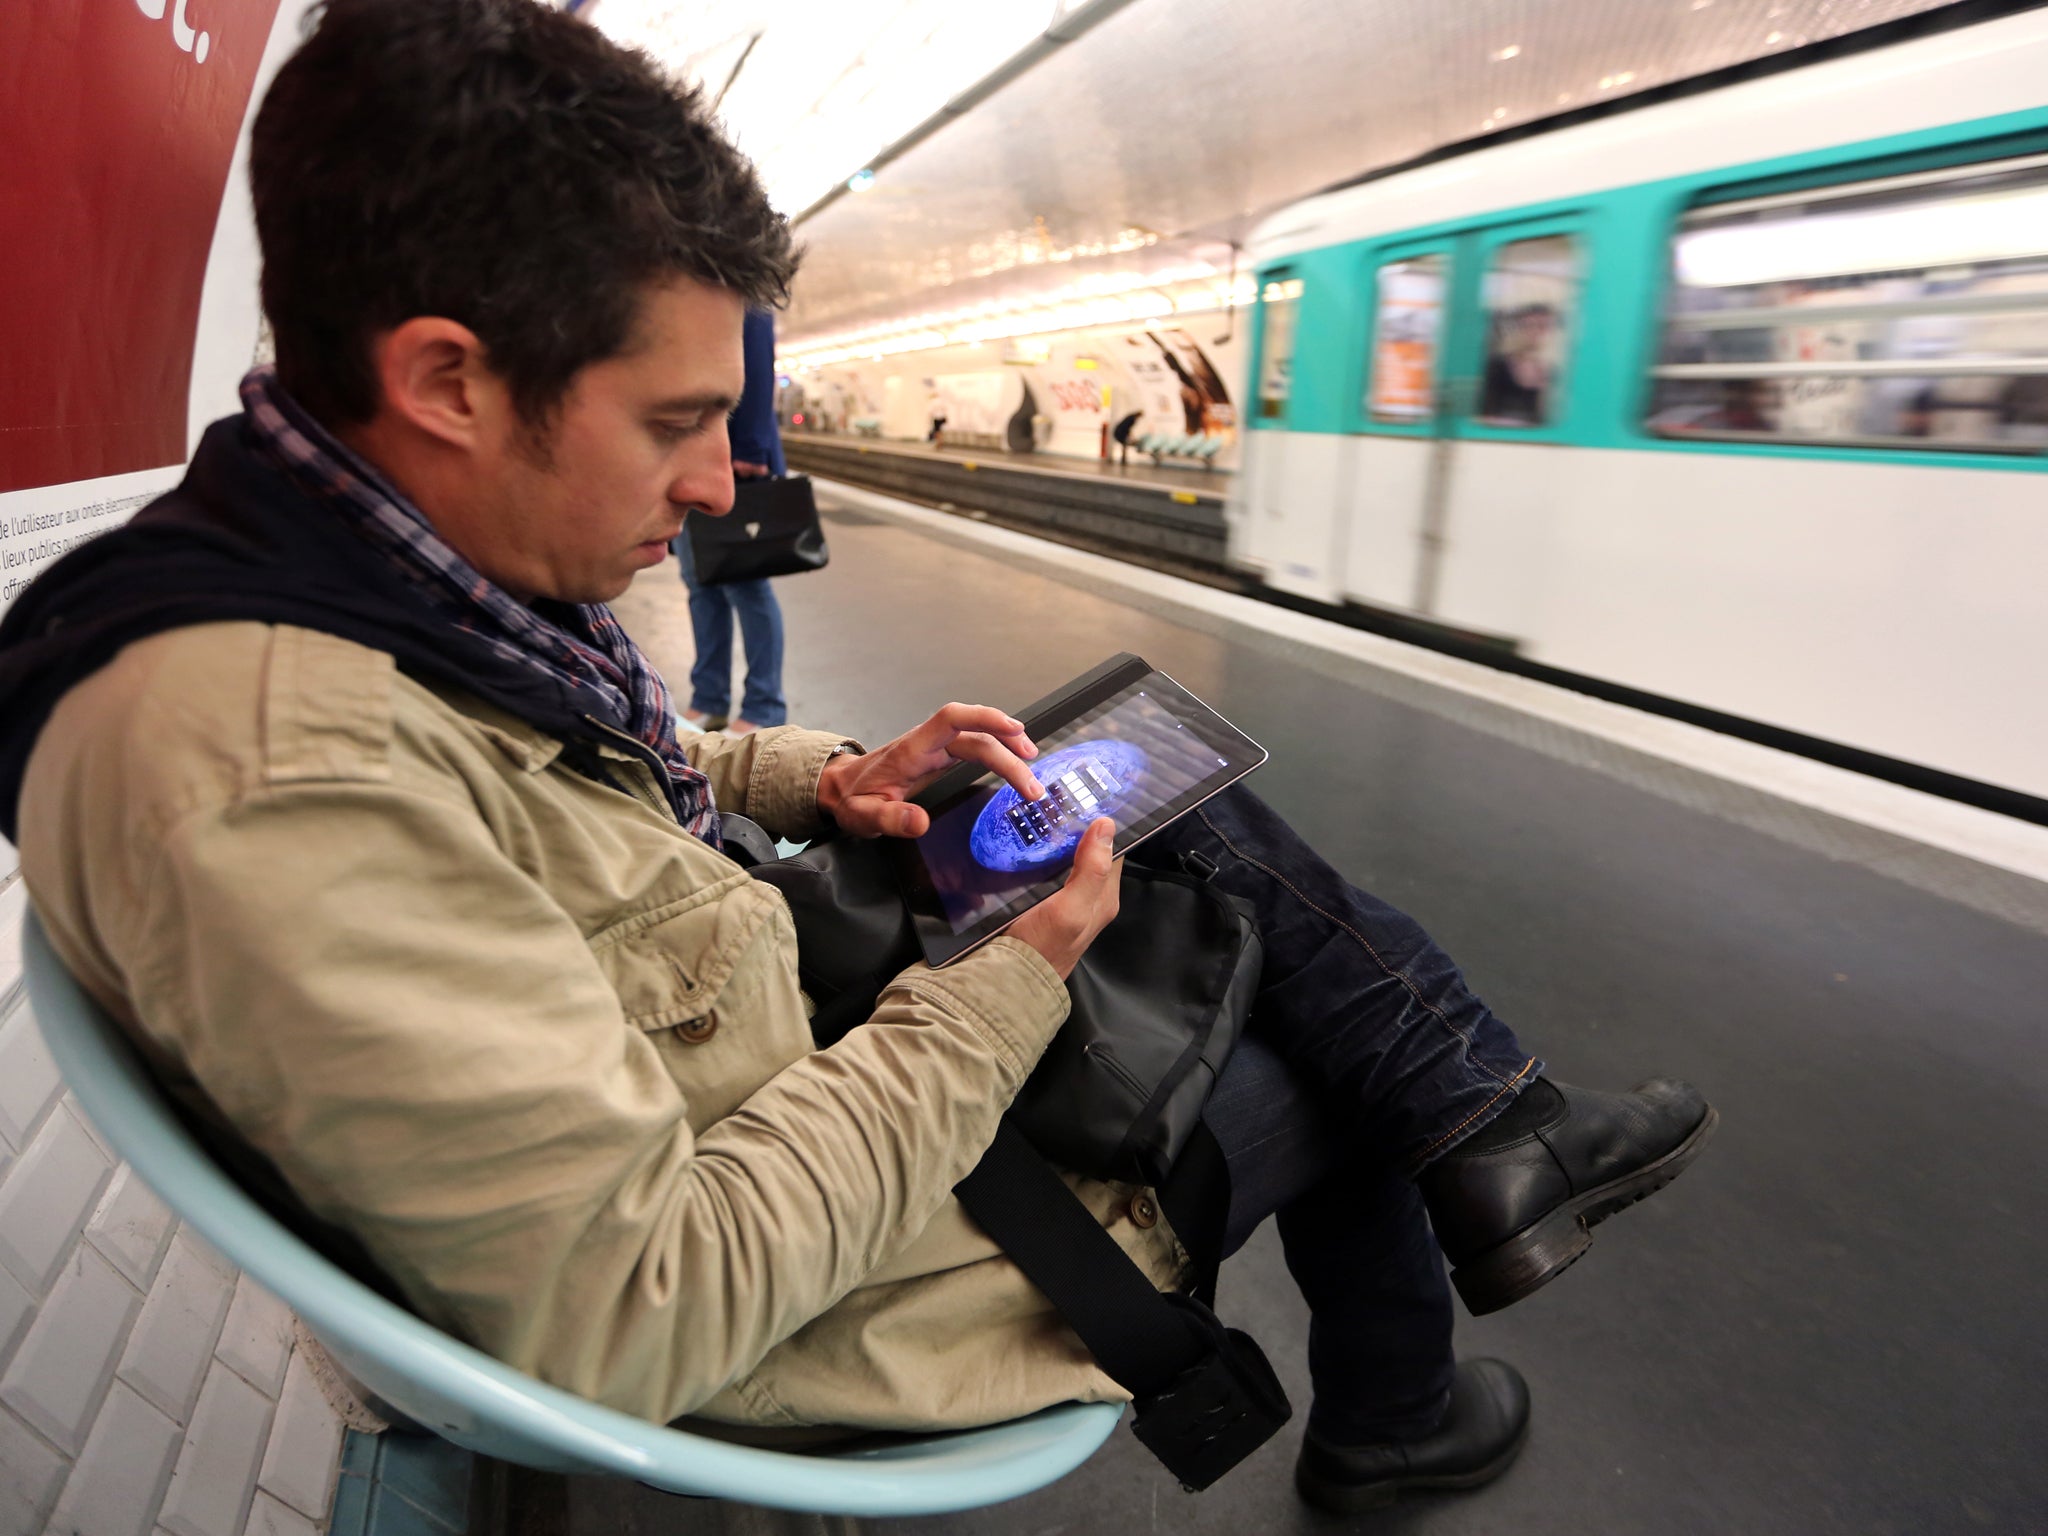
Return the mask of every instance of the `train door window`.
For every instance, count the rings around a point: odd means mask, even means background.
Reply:
[[[1435,252],[1388,261],[1377,270],[1371,364],[1365,409],[1374,422],[1420,426],[1432,420],[1436,413],[1435,386],[1448,297],[1450,262],[1447,253]]]
[[[1486,351],[1474,416],[1480,424],[1502,428],[1539,427],[1556,422],[1562,409],[1569,336],[1576,317],[1580,264],[1578,241],[1570,235],[1554,234],[1507,241],[1495,248],[1483,279]]]
[[[1291,391],[1300,301],[1303,291],[1302,279],[1277,275],[1265,283],[1261,292],[1262,327],[1256,413],[1260,420],[1275,420],[1284,416]]]
[[[1672,245],[1672,296],[1647,422],[1660,435],[1869,447],[2033,453],[2048,451],[2048,156],[2034,156],[1699,208],[1682,220]]]

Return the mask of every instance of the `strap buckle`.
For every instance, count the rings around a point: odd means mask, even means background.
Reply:
[[[1202,1314],[1214,1346],[1163,1390],[1139,1401],[1132,1432],[1190,1493],[1203,1491],[1271,1438],[1291,1418],[1291,1407],[1279,1379],[1256,1341],[1239,1330],[1225,1328],[1207,1309],[1183,1296],[1170,1296],[1165,1299]]]

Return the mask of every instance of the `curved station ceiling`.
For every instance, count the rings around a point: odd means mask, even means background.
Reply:
[[[583,14],[702,84],[810,248],[782,333],[783,352],[865,348],[883,337],[959,337],[976,324],[991,335],[1022,314],[1086,321],[1139,294],[1187,311],[1230,301],[1233,247],[1265,213],[1320,188],[1451,144],[1941,7],[1935,0],[1022,0],[592,0]]]

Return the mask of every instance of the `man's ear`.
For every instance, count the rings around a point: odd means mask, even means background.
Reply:
[[[373,340],[373,359],[386,409],[399,419],[452,446],[473,450],[502,436],[511,401],[503,385],[485,364],[485,348],[474,332],[457,322],[443,317],[422,316],[410,319]]]

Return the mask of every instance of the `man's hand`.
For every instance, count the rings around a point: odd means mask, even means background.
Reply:
[[[1063,888],[1018,918],[1005,932],[1037,950],[1064,980],[1094,939],[1118,913],[1123,860],[1111,858],[1115,827],[1110,818],[1099,818],[1090,825],[1076,849],[1073,866]]]
[[[771,468],[768,464],[734,460],[732,466],[736,478],[743,479],[768,478],[771,474]]]
[[[949,703],[923,724],[872,753],[831,759],[820,778],[817,795],[818,809],[847,831],[860,836],[920,837],[930,828],[930,817],[922,808],[906,803],[908,798],[959,761],[974,761],[994,771],[1026,799],[1037,800],[1046,793],[1023,760],[1038,755],[1020,722],[993,708]]]

